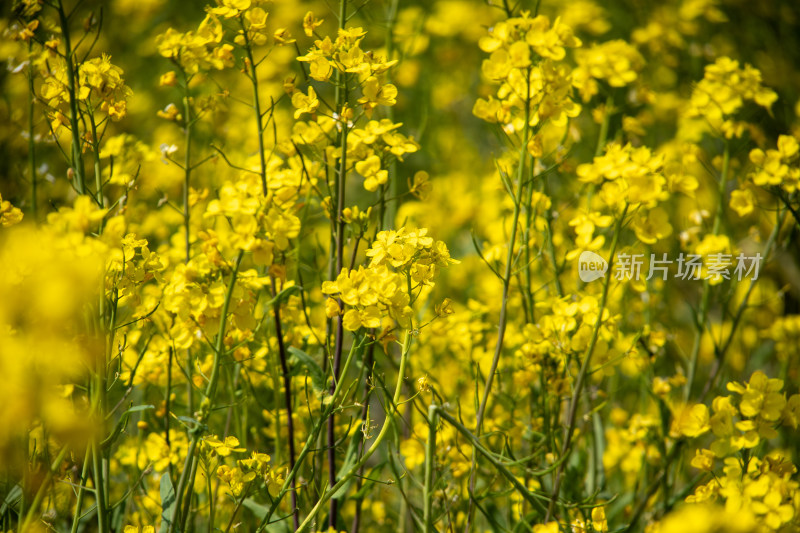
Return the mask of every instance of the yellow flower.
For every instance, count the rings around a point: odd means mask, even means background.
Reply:
[[[558,522],[549,522],[546,524],[537,524],[533,526],[533,533],[558,533],[560,530]]]
[[[0,226],[7,227],[17,224],[22,220],[23,214],[21,210],[15,207],[9,202],[3,200],[0,194]]]
[[[333,73],[333,67],[328,59],[322,56],[317,56],[309,62],[309,74],[314,80],[321,81],[327,81]]]
[[[689,116],[702,117],[714,127],[723,131],[727,138],[737,137],[740,132],[735,122],[730,120],[742,107],[746,101],[752,101],[768,110],[777,99],[777,93],[761,85],[761,72],[746,63],[742,68],[738,62],[727,57],[719,57],[715,63],[706,66],[704,78],[696,84],[691,96]]]
[[[386,106],[391,106],[395,105],[398,92],[396,87],[391,84],[381,84],[377,77],[371,76],[365,80],[362,86],[362,97],[357,100],[364,108],[365,113],[368,118],[372,116],[373,109],[379,105]]]
[[[250,7],[251,1],[249,0],[221,0],[221,5],[213,8],[208,8],[208,12],[226,18],[230,18],[238,16],[242,11],[246,10]]]
[[[246,483],[252,482],[257,476],[255,472],[250,472],[244,473],[239,467],[231,468],[226,465],[220,465],[217,469],[217,476],[224,482],[228,484],[234,496],[240,496]]]
[[[303,26],[304,32],[306,36],[311,37],[318,26],[319,27],[324,21],[324,19],[316,19],[314,14],[312,11],[308,11],[305,15],[303,19]]]
[[[419,199],[423,201],[428,197],[432,190],[432,185],[430,181],[430,177],[428,173],[424,171],[417,171],[413,177],[413,181],[409,178],[409,192]]]
[[[739,383],[728,383],[727,389],[742,395],[740,406],[741,414],[747,417],[760,417],[767,421],[774,422],[779,420],[786,401],[785,396],[779,392],[783,389],[783,381],[779,379],[769,379],[762,371],[755,371],[745,389]]]
[[[746,189],[739,189],[732,191],[729,205],[732,210],[736,212],[738,216],[743,217],[753,212],[755,201],[755,197],[753,193],[750,189],[744,188]]]
[[[691,438],[696,437],[705,433],[710,429],[709,420],[709,410],[704,404],[684,405],[675,415],[675,423],[680,434]]]
[[[307,95],[298,90],[292,97],[292,104],[296,109],[294,114],[294,118],[297,119],[305,113],[311,114],[313,115],[316,111],[319,105],[319,101],[313,87],[309,86],[308,93]]]
[[[758,167],[748,175],[754,184],[764,187],[775,185],[781,186],[787,193],[792,194],[800,185],[800,168],[797,164],[800,147],[796,138],[791,136],[781,135],[778,140],[777,150],[770,149],[765,152],[760,149],[755,149],[750,152],[750,160]]]
[[[386,183],[388,179],[388,170],[381,170],[381,159],[376,155],[372,154],[364,160],[356,162],[355,167],[356,171],[365,178],[364,187],[367,191],[373,192],[377,190],[378,186]]]
[[[224,441],[220,441],[218,437],[214,435],[205,438],[204,442],[214,450],[220,456],[225,457],[229,455],[233,452],[241,452],[246,450],[239,447],[239,440],[233,436],[229,436],[224,439]]]
[[[581,49],[576,52],[576,61],[578,66],[574,74],[573,83],[580,91],[584,101],[588,101],[598,90],[595,80],[605,80],[611,87],[622,87],[631,83],[636,80],[645,63],[644,59],[634,46],[622,40],[614,40],[596,44],[588,49]]]
[[[706,471],[711,471],[715,457],[714,453],[709,450],[703,449],[697,449],[696,452],[695,457],[692,459],[690,464],[695,468]]]
[[[608,532],[608,525],[604,509],[601,505],[600,507],[594,507],[591,512],[592,524],[593,529],[598,532],[604,533]]]

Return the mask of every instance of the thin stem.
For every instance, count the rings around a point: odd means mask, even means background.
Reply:
[[[389,190],[391,198],[388,203],[388,209],[384,210],[385,201],[382,194],[386,192],[387,187],[382,187],[381,213],[378,220],[381,227],[385,222],[384,218],[387,218],[390,226],[394,225],[397,212],[400,200],[400,182],[397,178],[397,161],[393,159],[389,165],[388,172]],[[391,61],[394,54],[394,42],[393,35],[398,9],[399,0],[391,0],[391,4],[389,8],[389,12],[386,23],[386,34],[385,43],[387,56],[386,60]],[[394,107],[390,106],[386,108],[387,118],[394,123]],[[386,71],[387,83],[392,83],[392,68]]]
[[[296,477],[301,466],[305,458],[312,450],[312,444],[316,443],[325,421],[331,412],[335,409],[341,395],[345,389],[341,380],[337,385],[333,395],[322,415],[315,419],[315,424],[308,436],[306,442],[297,459],[295,466],[286,477],[277,497],[274,498],[270,507],[256,532],[262,532],[270,522],[270,520],[288,490],[292,480]],[[361,348],[362,344],[353,343],[350,351],[342,372],[346,374],[354,358],[356,350]]]
[[[89,465],[91,449],[87,448],[85,456],[78,489],[75,513],[71,528],[71,533],[77,533],[80,522],[81,515],[81,511],[86,490],[86,481],[88,478]]]
[[[215,513],[215,499],[216,501],[215,493],[212,489],[210,472],[206,471],[206,489],[208,494],[209,506],[209,517],[207,527],[207,533],[213,533],[214,529]]]
[[[65,57],[67,72],[67,88],[69,99],[69,118],[72,137],[71,156],[71,166],[75,174],[76,189],[79,194],[85,194],[85,184],[84,169],[81,154],[81,141],[78,126],[78,109],[75,65],[73,63],[74,52],[72,49],[68,18],[64,10],[62,1],[58,0],[56,7],[59,17],[60,26],[65,46]]]
[[[368,433],[369,415],[369,403],[372,390],[370,384],[372,379],[372,375],[374,360],[374,355],[375,343],[373,342],[368,346],[365,360],[363,364],[366,374],[364,378],[364,391],[362,399],[361,428],[362,436],[367,437],[364,430],[366,427]],[[363,497],[357,499],[355,512],[351,529],[351,533],[358,533],[360,525],[360,521],[364,499]],[[360,491],[363,481],[364,467],[358,473],[356,492]],[[362,439],[359,448],[359,455],[363,454],[366,444],[365,439]]]
[[[189,79],[184,69],[181,68],[184,84],[184,130],[185,138],[184,175],[184,181],[182,194],[183,206],[183,213],[185,248],[185,260],[188,264],[190,257],[190,216],[189,193],[192,168],[191,161],[191,150],[193,126],[193,122],[191,114]]]
[[[437,431],[438,417],[437,412],[438,408],[435,404],[429,406],[428,415],[428,438],[426,442],[425,455],[424,501],[423,519],[425,527],[425,533],[430,533],[435,532],[432,513],[434,488],[433,483],[435,459],[436,435]]]
[[[260,175],[263,195],[267,196],[266,164],[264,144],[264,132],[259,93],[259,84],[257,74],[257,66],[254,60],[252,50],[252,46],[249,40],[248,32],[244,25],[243,13],[239,18],[245,43],[244,47],[247,55],[247,64],[250,68],[250,78],[252,84],[255,114],[257,129],[258,143],[260,162]]]
[[[240,250],[237,255],[229,284],[227,290],[220,317],[221,320],[215,346],[212,373],[209,380],[205,394],[206,398],[212,403],[215,396],[219,373],[221,358],[223,352],[226,327],[226,322],[239,269],[244,255],[244,251]]]
[[[483,394],[476,417],[476,434],[480,436],[485,413],[487,408],[492,387],[502,351],[507,323],[507,315],[508,299],[512,275],[512,265],[514,261],[514,252],[521,209],[521,201],[524,185],[524,173],[530,129],[530,68],[527,72],[528,79],[523,132],[521,144],[519,151],[519,159],[517,171],[517,189],[514,201],[514,209],[512,219],[511,234],[509,240],[503,279],[503,286],[497,338],[491,367],[487,376]],[[468,506],[467,517],[464,532],[470,531],[471,525],[471,518],[474,511],[474,501],[472,497],[475,487],[477,468],[477,454],[473,450],[469,484],[470,502]]]
[[[194,453],[200,438],[200,432],[195,428],[195,432],[190,442],[186,454],[186,458],[175,494],[175,505],[172,516],[169,522],[167,533],[173,533],[176,529],[176,524],[180,518],[181,506],[183,500],[182,495],[187,484],[191,469]]]
[[[343,267],[345,222],[343,215],[345,196],[345,185],[347,162],[347,146],[348,120],[343,116],[344,106],[347,101],[347,77],[345,72],[337,71],[338,82],[336,89],[336,112],[341,114],[341,150],[338,173],[336,173],[337,202],[335,223],[336,229],[335,237],[336,251],[336,276],[340,273]],[[335,422],[335,417],[332,413],[328,420],[327,433],[327,441],[328,479],[329,485],[334,485],[336,481]],[[339,379],[344,334],[343,321],[343,315],[338,315],[336,325],[336,331],[332,369],[333,380],[331,385],[332,391]],[[335,530],[338,511],[338,502],[336,498],[330,498],[329,526]],[[343,29],[346,21],[347,5],[347,0],[340,0],[339,27]],[[340,309],[344,305],[339,298]]]
[[[223,350],[227,318],[235,284],[244,252],[240,250],[237,256],[222,308],[219,330],[215,345],[212,372],[205,392],[206,400],[203,404],[201,418],[205,419],[213,410],[214,402],[219,374],[220,363]],[[194,453],[202,434],[201,426],[193,429],[183,468],[175,494],[176,502],[167,532],[173,533],[180,518],[184,492],[189,481],[196,473],[196,464],[194,460]]]
[[[28,143],[28,155],[29,169],[31,177],[31,210],[32,218],[35,220],[37,216],[37,179],[36,160],[34,130],[34,74],[33,65],[31,61],[28,70],[29,91],[28,94],[29,103],[28,124],[28,132],[29,136]],[[33,40],[31,39],[28,46],[29,56],[32,56],[32,50]]]
[[[525,200],[525,229],[523,235],[524,242],[523,245],[525,266],[524,271],[524,295],[528,314],[526,320],[531,323],[535,321],[534,302],[531,275],[531,268],[532,264],[530,252],[530,240],[531,232],[534,227],[535,219],[535,214],[532,209],[534,186],[533,180],[528,185],[528,189]],[[532,176],[535,165],[535,159],[530,164],[530,172]]]
[[[747,290],[740,304],[737,309],[731,324],[731,328],[723,345],[717,350],[716,357],[710,376],[705,385],[698,401],[701,403],[713,387],[723,366],[726,354],[732,342],[738,326],[745,310],[747,309],[749,299],[758,279],[751,279]],[[777,221],[770,234],[764,248],[764,255],[763,260],[766,261],[772,253],[774,247],[779,233],[788,218],[789,211],[780,212],[780,209],[777,214]]]
[[[55,474],[59,469],[68,452],[68,447],[64,446],[56,458],[50,466],[41,485],[35,496],[33,501],[28,509],[21,531],[28,531],[33,523],[35,513],[37,512]]]
[[[489,461],[496,470],[508,480],[527,501],[541,510],[545,510],[540,500],[545,500],[549,499],[548,497],[538,494],[532,492],[520,482],[518,478],[501,462],[494,455],[494,454],[481,445],[479,439],[441,407],[437,407],[437,414],[461,433],[470,441],[470,445],[479,453]]]
[[[700,310],[695,324],[696,328],[695,336],[687,372],[687,379],[683,396],[684,402],[688,402],[691,395],[691,390],[696,374],[702,338],[705,332],[705,328],[709,309],[711,286],[707,278],[703,283]],[[718,192],[717,205],[712,231],[715,236],[719,234],[724,206],[724,202],[729,172],[730,154],[729,142],[726,139],[723,157],[722,169]]]
[[[288,369],[286,353],[282,331],[279,303],[276,298],[276,302],[273,307],[274,315],[274,321],[276,332],[281,369],[283,380],[284,398],[287,415],[287,423],[290,470],[294,470],[295,466],[295,454],[293,408],[293,404],[291,388],[291,377]],[[299,522],[299,514],[297,504],[297,498],[296,481],[293,477],[291,484],[291,502],[294,528],[297,529]],[[274,278],[272,279],[273,297],[277,294],[277,290]]]
[[[378,435],[359,461],[354,464],[346,471],[342,473],[338,482],[326,490],[296,531],[296,533],[302,533],[309,530],[322,506],[326,503],[349,481],[377,450],[387,435],[397,413],[406,369],[411,341],[411,331],[406,329],[397,380],[394,394],[389,412],[387,412],[385,421]]]
[[[181,527],[179,531],[185,532],[189,531],[187,526],[190,516],[192,516],[191,509],[191,503],[194,496],[194,492],[190,487],[194,487],[199,461],[197,457],[193,457],[190,470],[189,483],[189,488],[185,497],[183,507],[185,510],[181,517]]]
[[[101,463],[101,455],[102,451],[100,450],[97,442],[92,443],[92,463],[93,477],[95,492],[98,526],[98,532],[103,533],[109,530],[105,492],[105,485],[103,477],[103,469]]]
[[[101,209],[105,208],[103,193],[102,177],[99,150],[99,140],[97,136],[97,129],[93,114],[90,110],[88,114],[92,135],[92,143],[94,155],[94,166],[96,193],[96,202]]]
[[[547,226],[548,235],[547,236],[548,254],[550,258],[553,271],[554,281],[556,292],[559,297],[563,297],[564,293],[559,276],[560,273],[556,257],[556,252],[553,240],[553,214],[551,209],[547,209],[545,218]],[[547,178],[544,179],[543,189],[547,195],[548,189],[547,185],[548,181]]]
[[[248,485],[247,488],[241,498],[237,501],[234,509],[231,515],[231,517],[225,530],[224,529],[225,533],[229,533],[234,524],[235,518],[239,511],[249,491],[250,485]]]
[[[563,478],[563,472],[571,451],[571,442],[575,430],[578,407],[593,353],[598,339],[607,302],[612,277],[609,273],[604,282],[602,295],[591,337],[582,362],[571,397],[568,414],[568,424],[565,430],[565,436],[561,452],[560,463],[556,471],[556,475],[551,498],[544,522],[548,522],[553,514],[555,503],[558,499]],[[616,224],[609,254],[608,267],[607,272],[611,273],[613,269],[613,262],[623,223],[628,210],[627,202]]]

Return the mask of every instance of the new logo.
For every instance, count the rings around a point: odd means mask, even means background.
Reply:
[[[605,274],[608,268],[608,262],[596,253],[591,251],[583,251],[579,257],[579,276],[581,280],[586,283],[590,282],[605,276]]]

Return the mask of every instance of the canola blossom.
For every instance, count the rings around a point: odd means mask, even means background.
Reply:
[[[755,6],[732,0],[608,1],[401,0],[322,1],[14,0],[1,7],[0,148],[0,531],[11,532],[187,533],[197,531],[326,532],[740,533],[800,532],[800,256],[800,10],[792,2],[766,0]]]

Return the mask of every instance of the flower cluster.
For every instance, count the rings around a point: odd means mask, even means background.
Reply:
[[[223,43],[224,31],[220,21],[210,13],[201,23],[196,31],[189,31],[182,33],[170,28],[164,33],[159,35],[156,40],[159,54],[174,61],[188,74],[195,74],[199,72],[213,69],[220,70],[233,65],[234,59],[232,53],[234,49],[231,44]]]
[[[215,0],[203,8],[157,0],[115,0],[99,11],[80,1],[17,0],[0,14],[4,75],[0,77],[0,331],[0,471],[6,491],[0,510],[0,524],[12,531],[351,531],[487,531],[677,533],[787,533],[800,530],[800,485],[794,446],[800,422],[796,243],[800,179],[800,30],[790,2],[763,0],[753,11],[723,0],[672,0],[644,7],[634,0],[526,2],[461,0],[362,2]]]
[[[530,126],[535,126],[549,120],[560,126],[564,126],[569,118],[575,118],[582,108],[572,100],[572,71],[565,62],[566,48],[580,47],[582,43],[573,33],[571,28],[557,21],[551,25],[550,20],[543,15],[532,18],[524,12],[521,17],[509,19],[496,25],[479,43],[482,50],[492,55],[481,64],[484,77],[501,86],[496,91],[496,98],[478,99],[473,108],[474,115],[488,122],[505,125],[509,132],[522,131],[526,115]]]
[[[788,194],[793,194],[800,185],[800,146],[796,138],[788,135],[780,135],[777,142],[777,149],[770,149],[766,151],[759,149],[753,149],[750,153],[749,159],[757,168],[748,177],[754,184],[762,187],[779,186]]]
[[[117,121],[125,117],[127,110],[127,102],[133,94],[132,90],[126,85],[123,77],[123,70],[111,63],[110,57],[104,54],[99,58],[90,59],[79,65],[78,72],[78,79],[80,84],[75,95],[78,101],[85,103],[91,113],[98,109],[102,111],[113,120]],[[63,62],[54,69],[52,74],[46,78],[41,90],[41,96],[52,111],[51,120],[54,130],[63,125],[67,125],[68,121],[65,114],[70,102],[70,92],[66,66]]]
[[[747,101],[769,109],[776,100],[778,95],[774,91],[763,86],[761,73],[750,65],[746,64],[742,67],[739,62],[723,56],[713,64],[706,66],[704,78],[695,86],[691,97],[689,115],[703,118],[713,127],[722,132],[726,138],[739,137],[743,134],[746,124],[735,120],[736,115]]]
[[[584,102],[588,101],[599,92],[598,81],[603,81],[612,87],[623,87],[635,81],[644,66],[644,59],[634,46],[622,40],[612,40],[576,51],[576,61],[578,65],[573,74],[573,83],[580,93]]]

